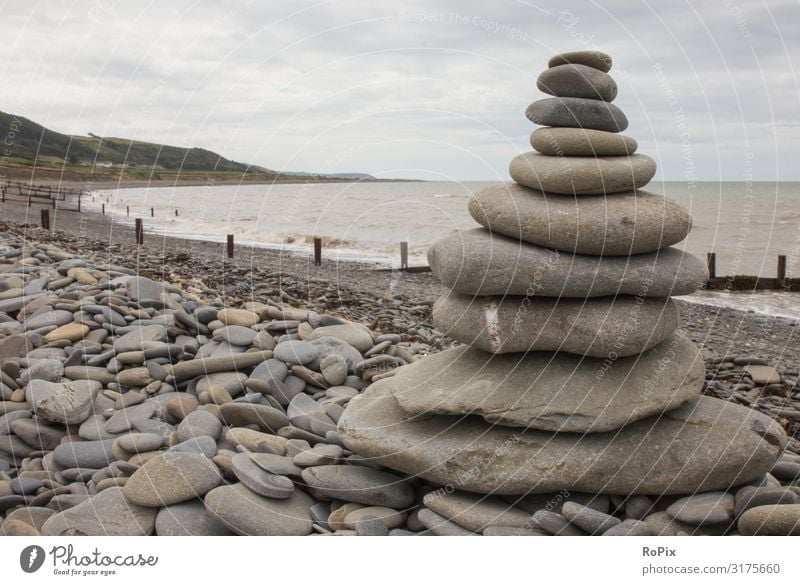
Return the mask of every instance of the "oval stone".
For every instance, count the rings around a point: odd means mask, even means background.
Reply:
[[[230,485],[224,485],[214,489],[206,495],[204,500],[206,508],[211,515],[235,533],[242,535],[265,536],[302,536],[310,534],[312,530],[311,507],[314,503],[310,497],[300,490],[296,490],[289,498],[283,499],[264,498],[251,491],[241,483]]]
[[[151,458],[129,478],[124,487],[125,496],[134,504],[147,507],[162,507],[203,496],[222,482],[222,477],[216,465],[203,455],[185,452],[175,452],[169,451]]]
[[[774,504],[754,507],[744,512],[738,521],[738,529],[740,534],[745,535],[795,536],[800,534],[800,504]]]
[[[531,352],[524,355],[508,354],[497,356],[463,346],[430,355],[398,370],[394,378],[395,399],[406,413],[424,415],[476,415],[491,423],[549,431],[586,433],[616,430],[639,419],[669,411],[700,395],[705,377],[702,354],[690,340],[676,332],[662,343],[640,355],[608,360],[581,357],[562,352]]]
[[[679,319],[677,308],[670,298],[647,298],[626,296],[579,299],[540,297],[472,297],[451,293],[438,298],[433,308],[433,321],[436,327],[451,338],[481,350],[495,354],[533,351],[555,351],[606,358],[639,354],[664,340],[678,327]]]
[[[644,292],[650,296],[661,297],[690,294],[699,289],[708,277],[707,264],[694,256],[674,248],[666,248],[656,252],[629,256],[595,256],[560,252],[492,233],[482,228],[460,232],[455,232],[436,241],[428,251],[428,264],[443,285],[459,293],[475,296],[500,295],[528,295],[583,298],[623,294],[637,295]]]
[[[508,169],[514,182],[548,193],[579,195],[592,195],[609,194],[633,190],[644,186],[654,177],[656,170],[656,163],[651,157],[639,154],[615,157],[557,157],[532,152],[521,154],[512,159]]]
[[[461,489],[472,492],[498,494],[526,494],[556,492],[561,490],[617,494],[682,494],[726,488],[760,478],[777,459],[787,441],[786,433],[778,423],[757,411],[704,395],[660,416],[646,418],[628,425],[617,432],[582,434],[526,431],[489,424],[476,417],[418,416],[405,414],[393,395],[403,388],[395,388],[395,378],[377,381],[361,395],[352,400],[339,422],[339,434],[347,447],[372,462],[442,485],[456,484]]]
[[[545,127],[534,130],[530,136],[530,142],[533,149],[547,156],[588,156],[592,157],[607,156],[627,156],[635,153],[639,144],[632,138],[621,134],[597,130],[578,128],[561,128]]]
[[[692,226],[691,216],[680,204],[666,197],[642,191],[616,194],[612,197],[600,196],[588,196],[578,197],[548,194],[511,183],[485,188],[472,196],[468,204],[469,212],[477,222],[493,232],[516,238],[545,247],[579,254],[623,256],[652,252],[679,242],[687,236]]]
[[[628,126],[628,121],[624,113],[616,106],[610,103],[599,100],[566,97],[558,98],[553,97],[536,101],[529,106],[526,111],[526,117],[532,122],[545,126],[595,129],[611,132],[623,132]]]
[[[549,68],[540,74],[537,80],[537,88],[545,93],[558,97],[571,97],[603,100],[609,102],[613,101],[617,95],[617,84],[608,74],[593,67],[580,64],[573,64],[569,63]]]
[[[552,68],[571,63],[574,64],[580,64],[597,69],[603,72],[608,72],[612,66],[612,58],[607,54],[603,52],[594,50],[583,50],[579,51],[566,52],[554,55],[548,62],[548,67]]]

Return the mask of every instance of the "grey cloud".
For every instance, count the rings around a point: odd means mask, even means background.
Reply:
[[[800,7],[796,2],[736,0],[694,4],[697,14],[686,3],[620,0],[586,1],[457,0],[416,2],[352,0],[323,1],[215,2],[208,0],[137,4],[113,0],[78,1],[59,10],[19,1],[3,4],[0,30],[4,43],[0,107],[65,132],[92,132],[206,147],[236,159],[277,169],[347,171],[492,180],[506,177],[507,160],[526,148],[531,126],[522,113],[529,102],[542,97],[534,83],[552,52],[597,46],[613,54],[620,91],[617,102],[631,118],[630,133],[659,160],[661,177],[680,179],[685,167],[674,109],[681,108],[691,137],[693,155],[704,179],[739,178],[747,148],[758,153],[753,169],[758,179],[800,179],[795,163],[798,101],[797,59],[800,34]]]

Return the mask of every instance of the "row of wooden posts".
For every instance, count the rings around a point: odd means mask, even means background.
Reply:
[[[401,270],[407,270],[416,272],[429,271],[429,267],[409,267],[408,262],[408,242],[405,241],[400,243]],[[314,237],[313,241],[314,261],[314,265],[321,265],[322,261],[322,247],[323,239],[320,237]],[[135,237],[137,245],[144,245],[144,229],[143,218],[135,218]],[[234,258],[235,242],[234,234],[227,234],[226,239],[226,254],[228,258]],[[43,214],[42,224],[42,227],[45,227]],[[177,208],[174,214],[178,215]],[[151,215],[152,217],[153,208],[151,208]],[[44,229],[49,229],[49,218],[48,227]],[[46,210],[42,210],[44,215]]]
[[[31,207],[34,201],[45,200],[50,204],[51,208],[56,209],[58,201],[67,201],[68,198],[74,198],[77,203],[77,211],[81,212],[81,206],[82,198],[85,193],[83,190],[49,185],[37,185],[15,181],[4,181],[0,183],[0,202],[5,203],[7,199],[15,197],[14,191],[16,190],[16,198],[26,200],[27,207]]]
[[[787,278],[787,255],[781,255],[777,256],[777,269],[775,278],[767,278],[741,275],[729,276],[716,276],[716,253],[707,253],[707,262],[709,278],[705,288],[712,290],[771,290],[800,291],[800,278]],[[408,267],[408,242],[400,242],[400,270],[412,272],[430,272],[430,266],[424,266]],[[322,259],[323,238],[314,236],[313,241],[314,265],[321,265]],[[144,245],[144,219],[135,217],[135,236],[137,245]],[[41,227],[47,230],[52,230],[49,208],[41,208],[40,213]],[[226,254],[229,259],[234,257],[235,245],[234,234],[227,234],[226,241]],[[101,213],[105,214],[105,204],[103,204]],[[155,210],[151,207],[151,218]],[[177,208],[174,215],[178,215]],[[131,208],[128,207],[128,216]]]

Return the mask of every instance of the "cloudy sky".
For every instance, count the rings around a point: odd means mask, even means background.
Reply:
[[[233,159],[280,170],[329,172],[362,171],[378,176],[435,179],[507,179],[507,161],[528,147],[531,126],[522,113],[530,102],[543,97],[534,84],[553,52],[599,47],[614,57],[612,73],[620,87],[616,102],[632,121],[627,133],[640,141],[640,151],[657,158],[661,178],[712,180],[800,180],[798,133],[800,126],[800,4],[795,0],[686,0],[529,1],[518,0],[415,2],[386,0],[280,1],[146,1],[98,0],[50,3],[27,0],[0,3],[0,34],[3,40],[0,110],[22,115],[64,133],[108,135],[211,149]]]

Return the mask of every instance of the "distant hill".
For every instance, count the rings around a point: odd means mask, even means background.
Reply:
[[[295,180],[349,181],[376,180],[373,176],[363,173],[334,173],[278,172],[263,167],[236,162],[206,149],[178,147],[111,137],[68,135],[53,131],[24,117],[0,112],[0,143],[6,136],[11,144],[0,147],[0,166],[37,167],[39,174],[60,170],[62,178],[65,169],[71,172],[73,177],[89,173],[95,176],[113,174],[118,177],[131,178],[172,178],[176,172],[184,179],[200,178],[197,173],[213,174],[218,179],[234,180],[237,173],[244,180],[290,181]],[[170,171],[169,177],[160,171]]]
[[[116,165],[189,171],[216,171],[245,173],[254,172],[272,172],[258,167],[254,167],[227,159],[216,153],[200,148],[187,148],[109,137],[65,135],[48,129],[24,117],[0,112],[0,135],[11,137],[10,154],[3,152],[3,163],[35,163],[47,166],[56,163],[71,165],[103,166]]]

